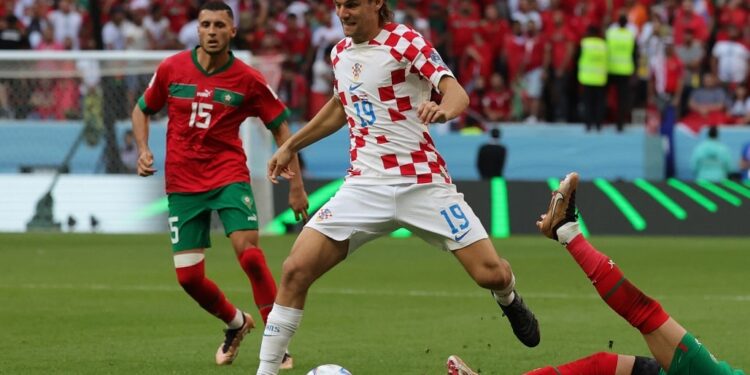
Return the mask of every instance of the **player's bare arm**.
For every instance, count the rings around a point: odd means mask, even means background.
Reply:
[[[137,173],[140,176],[144,177],[152,175],[157,171],[153,167],[153,155],[148,145],[149,129],[149,117],[136,105],[131,115],[132,129],[138,150]]]
[[[436,123],[442,123],[453,119],[462,113],[467,107],[469,103],[469,98],[462,86],[453,78],[445,75],[439,82],[438,88],[443,95],[442,101],[439,105],[433,101],[429,101],[421,103],[418,108],[417,113],[423,124]]]
[[[277,178],[280,175],[288,179],[294,176],[294,171],[290,169],[290,164],[295,157],[296,153],[305,147],[321,139],[326,137],[342,127],[346,122],[346,115],[343,106],[337,97],[332,97],[320,111],[309,122],[282,144],[270,159],[268,163],[268,177],[271,182],[278,183]]]
[[[289,198],[289,205],[295,214],[295,220],[303,219],[307,222],[308,216],[307,210],[309,206],[307,195],[303,185],[301,170],[299,164],[299,160],[295,152],[288,167],[292,173],[289,180],[290,187]],[[273,136],[278,147],[282,145],[292,136],[287,122],[283,121],[278,127],[272,130]]]

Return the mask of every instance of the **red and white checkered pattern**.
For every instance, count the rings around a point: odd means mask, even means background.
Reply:
[[[420,122],[416,110],[421,103],[430,100],[442,77],[453,76],[434,49],[419,33],[404,25],[389,23],[369,42],[354,44],[349,37],[338,43],[330,54],[334,70],[334,93],[340,100],[345,109],[350,135],[350,156],[351,164],[348,177],[349,182],[373,184],[428,183],[452,183],[445,162],[436,150],[426,125]]]

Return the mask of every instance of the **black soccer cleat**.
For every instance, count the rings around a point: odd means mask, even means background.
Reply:
[[[538,345],[540,341],[540,335],[539,324],[532,311],[526,306],[518,292],[514,291],[515,297],[510,305],[504,306],[499,303],[498,304],[503,312],[503,315],[507,317],[511,325],[513,331],[516,336],[522,343],[528,347],[534,347]]]

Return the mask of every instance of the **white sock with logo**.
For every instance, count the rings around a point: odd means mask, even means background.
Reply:
[[[510,305],[513,301],[515,297],[514,289],[515,287],[515,277],[513,274],[511,280],[507,287],[502,290],[492,290],[492,294],[497,302],[504,306]]]
[[[287,350],[290,341],[300,323],[303,314],[303,310],[282,306],[275,303],[268,317],[259,354],[260,362],[256,375],[274,375],[278,374],[280,365]]]

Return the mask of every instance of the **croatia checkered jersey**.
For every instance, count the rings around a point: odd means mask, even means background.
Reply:
[[[375,38],[367,42],[356,44],[349,38],[342,39],[330,52],[334,73],[333,89],[345,110],[350,136],[350,166],[346,182],[369,184],[429,183],[452,183],[445,162],[436,149],[427,127],[419,120],[417,109],[421,103],[430,101],[442,77],[454,77],[437,52],[419,33],[404,25],[388,22]]]
[[[179,53],[164,60],[159,66],[143,96],[139,100],[139,106],[145,114],[157,113],[166,104],[168,117],[167,132],[167,152],[165,166],[166,191],[170,193],[179,192],[203,192],[236,182],[249,182],[250,178],[242,142],[238,135],[241,123],[248,117],[259,117],[269,130],[278,127],[288,116],[288,111],[259,72],[231,56],[224,66],[209,74],[198,64],[196,49]]]

